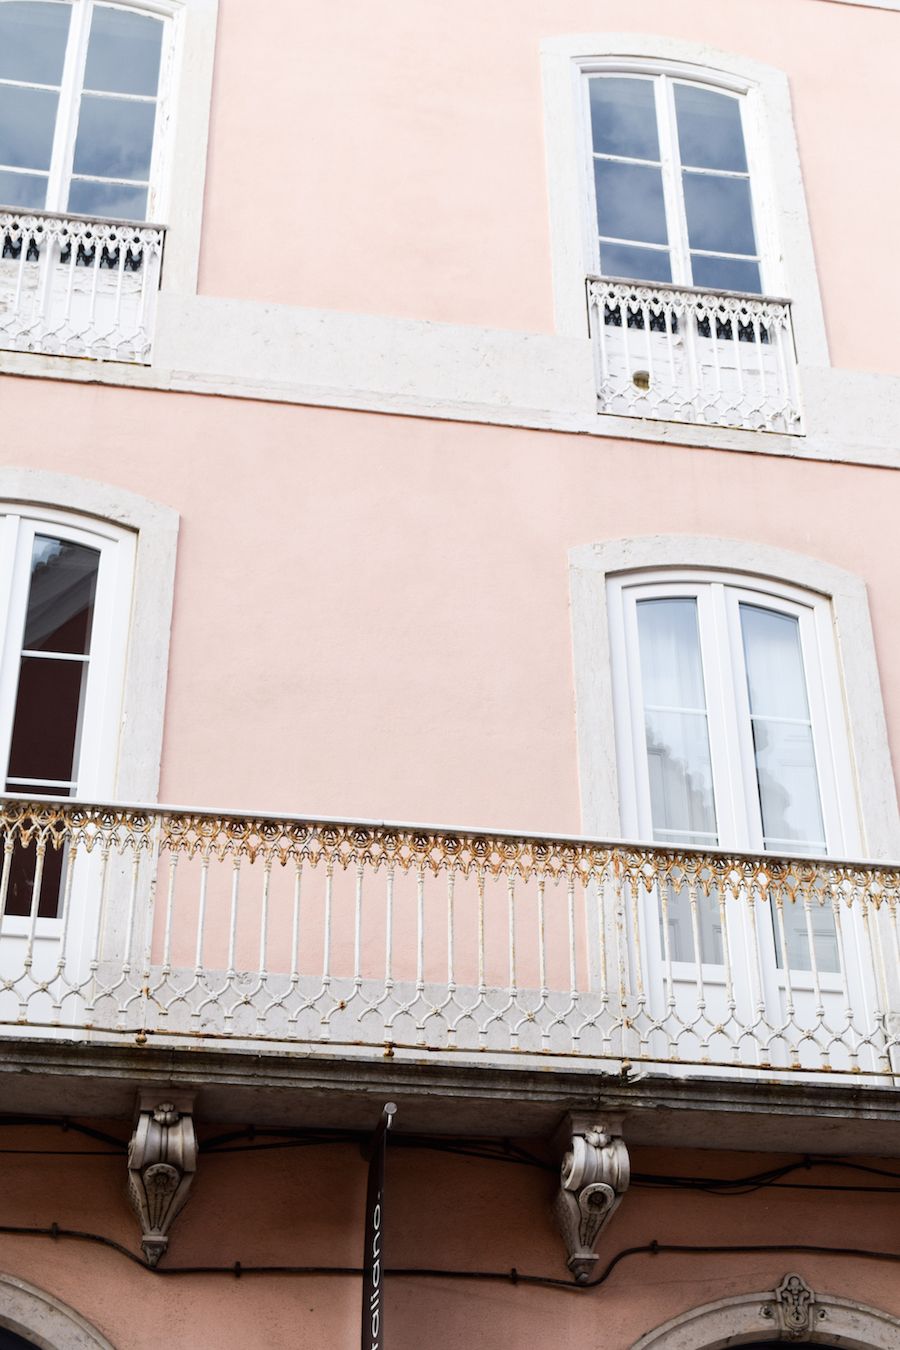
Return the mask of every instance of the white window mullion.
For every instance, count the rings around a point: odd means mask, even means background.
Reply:
[[[10,514],[0,517],[0,613],[0,704],[0,766],[5,773],[11,740],[15,696],[18,680],[20,640],[24,618],[24,605],[16,589],[17,571],[17,558],[19,550],[20,517]],[[5,791],[5,784],[0,780],[0,792]]]
[[[68,40],[63,70],[48,186],[47,209],[58,212],[65,212],[68,204],[68,187],[71,174],[90,24],[91,0],[73,0]]]
[[[0,774],[0,791],[5,791],[5,780],[8,770],[21,662],[21,657],[30,582],[32,553],[35,530],[33,522],[14,516],[5,517],[8,533],[4,540],[2,562],[5,569],[8,565],[8,596],[3,633],[3,648],[0,660]]]
[[[756,759],[739,608],[739,596],[733,589],[722,586],[720,603],[722,627],[722,650],[728,655],[727,694],[732,710],[730,732],[734,755],[733,776],[736,792],[740,792],[736,822],[736,846],[760,854],[764,847],[764,832],[757,774]]]
[[[664,75],[655,79],[658,128],[662,161],[663,188],[665,200],[673,283],[683,285],[690,284],[691,274],[678,141],[672,80]]]
[[[625,652],[627,667],[627,695],[629,706],[628,724],[631,731],[631,763],[635,771],[631,782],[633,796],[623,822],[624,832],[635,839],[653,837],[653,828],[643,691],[636,603],[633,591],[629,591],[624,602]]]
[[[729,639],[725,609],[725,588],[720,582],[698,587],[698,615],[709,721],[710,746],[719,840],[720,846],[746,849],[751,846],[747,828],[748,804],[741,769],[742,762],[735,721]]]

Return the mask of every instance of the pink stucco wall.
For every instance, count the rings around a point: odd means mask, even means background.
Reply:
[[[552,1345],[563,1350],[627,1350],[641,1334],[688,1309],[728,1296],[772,1289],[789,1269],[799,1271],[815,1289],[900,1314],[895,1264],[775,1251],[757,1253],[636,1255],[621,1262],[605,1284],[593,1292],[395,1277],[388,1286],[391,1350],[458,1350],[471,1346],[523,1350]],[[358,1341],[360,1287],[357,1277],[263,1275],[155,1276],[107,1249],[65,1239],[0,1236],[0,1270],[53,1290],[124,1350],[150,1350],[162,1343],[198,1350],[348,1347]],[[359,1266],[366,1169],[355,1146],[336,1146],[202,1156],[194,1192],[173,1233],[167,1266]],[[566,1279],[563,1251],[550,1214],[554,1177],[531,1168],[397,1147],[388,1158],[389,1266],[478,1271],[510,1271]],[[845,1192],[825,1207],[818,1191],[764,1189],[753,1194],[724,1198],[685,1191],[631,1188],[599,1248],[603,1264],[625,1248],[648,1244],[864,1246],[869,1251],[893,1250],[896,1202],[891,1195]],[[51,1129],[31,1130],[0,1129],[3,1149],[61,1150],[25,1168],[11,1153],[0,1155],[4,1224],[43,1227],[52,1224],[103,1235],[135,1250],[137,1231],[124,1196],[124,1161],[120,1156],[65,1156],[69,1150],[101,1151],[101,1147]],[[795,1158],[684,1150],[638,1149],[632,1155],[633,1170],[660,1175],[744,1177]],[[887,1184],[882,1179],[825,1168],[799,1177],[822,1185]]]
[[[222,0],[201,280],[204,294],[538,331],[553,330],[543,109],[539,55],[542,39],[569,33],[635,32],[683,38],[756,59],[788,73],[833,362],[854,369],[900,371],[892,317],[900,303],[900,271],[893,264],[900,181],[891,171],[897,117],[895,14],[817,0],[632,0],[518,0],[513,21],[508,6],[460,0],[451,9],[428,0],[399,0],[387,8],[359,0],[324,6],[315,0],[247,6],[239,0]],[[838,60],[843,52],[865,53],[865,59]],[[869,209],[876,183],[880,209]]]
[[[891,471],[724,452],[197,397],[45,384],[5,380],[4,423],[8,444],[40,445],[40,466],[121,485],[173,507],[182,515],[160,799],[190,805],[417,820],[574,832],[580,829],[567,555],[571,546],[633,534],[676,533],[723,536],[769,543],[826,560],[863,577],[868,584],[891,744],[900,753],[900,608],[893,541],[899,482]]]

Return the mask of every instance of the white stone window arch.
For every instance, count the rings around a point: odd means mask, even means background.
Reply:
[[[675,1317],[636,1340],[630,1350],[725,1350],[729,1347],[787,1344],[809,1344],[844,1350],[894,1350],[900,1341],[900,1320],[886,1312],[853,1300],[812,1289],[798,1274],[788,1274],[774,1290],[744,1294],[718,1300]]]
[[[765,285],[769,294],[784,295],[794,302],[794,334],[800,364],[828,365],[828,348],[787,79],[782,71],[742,56],[681,39],[653,35],[605,32],[549,38],[542,47],[553,279],[557,330],[573,337],[586,335],[584,279],[596,266],[596,232],[588,173],[590,162],[585,86],[592,75],[617,72],[660,76],[729,92],[740,100],[761,247],[766,265]]]
[[[609,582],[625,577],[678,575],[686,570],[746,579],[765,591],[767,578],[775,585],[807,593],[825,603],[833,638],[839,688],[831,714],[845,725],[858,815],[858,847],[866,857],[885,860],[900,856],[900,825],[876,655],[865,585],[861,579],[822,561],[763,544],[694,536],[667,535],[610,540],[577,547],[569,553],[576,703],[583,829],[596,837],[620,837],[623,831],[622,794],[616,755],[617,728],[612,683],[612,646],[609,603]]]
[[[165,288],[192,294],[196,286],[218,0],[0,0],[0,101],[4,104],[0,135],[0,206],[170,225]]]
[[[24,1338],[27,1342],[44,1350],[116,1350],[111,1342],[78,1313],[54,1296],[12,1275],[0,1274],[0,1327]]]

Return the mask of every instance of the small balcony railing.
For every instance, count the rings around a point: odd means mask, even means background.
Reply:
[[[411,827],[8,800],[0,806],[0,1034],[223,1045],[301,1047],[308,1054],[419,1057],[499,1064],[564,1064],[613,1071],[624,1062],[720,1073],[856,1074],[855,1083],[900,1082],[897,1006],[899,870],[870,865]],[[676,908],[687,926],[676,948],[670,936]]]
[[[143,364],[151,361],[156,304],[160,279],[165,230],[159,226],[0,210],[0,349]]]
[[[594,346],[599,412],[626,416],[791,434],[802,433],[790,302],[739,293],[711,293],[700,289],[590,277],[587,282],[590,328]]]

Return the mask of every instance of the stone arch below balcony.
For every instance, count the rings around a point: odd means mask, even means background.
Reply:
[[[900,1320],[885,1311],[810,1287],[798,1273],[787,1273],[775,1289],[721,1299],[679,1315],[637,1339],[630,1350],[739,1350],[768,1350],[782,1344],[813,1344],[825,1350],[894,1350],[900,1342]]]
[[[0,1345],[35,1347],[39,1350],[116,1350],[112,1344],[78,1313],[53,1295],[14,1276],[0,1272]],[[3,1336],[4,1331],[9,1334],[8,1339]]]

